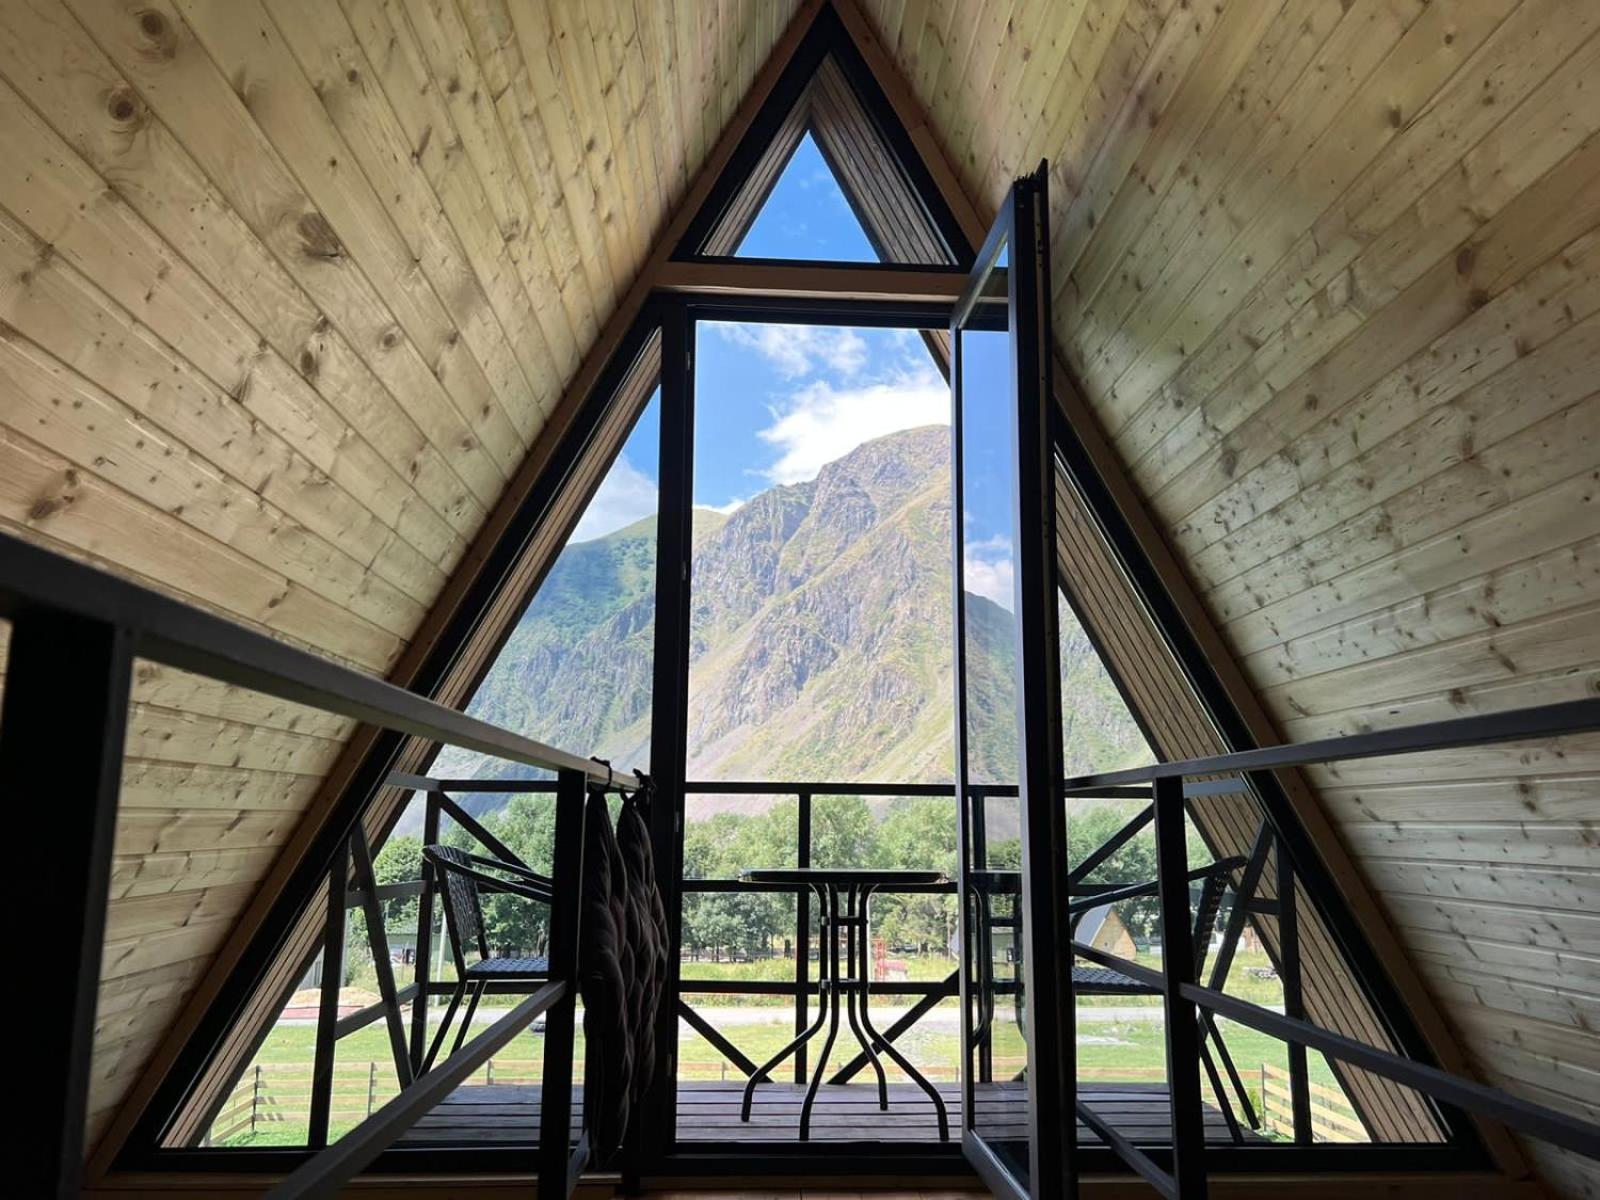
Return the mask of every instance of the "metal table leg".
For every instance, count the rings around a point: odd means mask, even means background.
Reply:
[[[940,1093],[889,1040],[883,1038],[872,1025],[868,1009],[869,979],[865,950],[863,950],[860,1000],[862,1021],[871,1042],[875,1042],[932,1101],[936,1110],[941,1142],[949,1141],[949,1126],[946,1105]],[[861,939],[865,945],[870,927],[866,917],[872,888],[866,887],[860,899]],[[871,1046],[864,1040],[870,1058],[872,1054]],[[883,1078],[880,1065],[878,1077]]]
[[[818,1004],[816,1020],[807,1029],[794,1038],[751,1074],[744,1088],[741,1109],[741,1122],[749,1122],[754,1091],[757,1083],[770,1079],[770,1074],[781,1062],[799,1049],[820,1031],[829,1014],[830,1004],[837,1002],[830,1000],[832,975],[829,968],[829,954],[820,952],[818,967]],[[822,905],[823,929],[823,942],[829,941],[828,904],[822,888],[815,888]],[[797,953],[808,954],[808,947],[802,945],[797,948]]]

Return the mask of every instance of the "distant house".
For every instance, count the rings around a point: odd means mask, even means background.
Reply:
[[[1077,924],[1075,939],[1108,953],[1130,959],[1135,957],[1137,948],[1134,937],[1113,906],[1107,905],[1088,910]]]

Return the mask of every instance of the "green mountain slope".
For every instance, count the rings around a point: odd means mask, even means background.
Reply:
[[[691,779],[771,779],[946,783],[952,776],[953,683],[951,675],[949,445],[946,427],[925,427],[874,439],[824,467],[814,480],[763,491],[729,516],[697,510],[692,596],[688,774]],[[468,710],[569,750],[591,752],[628,766],[648,764],[655,522],[653,518],[563,551]],[[1148,758],[1147,750],[1086,638],[1064,609],[1062,671],[1070,770],[1111,769]],[[975,766],[992,778],[1010,778],[1016,773],[1011,615],[984,598],[970,595],[975,709],[993,717],[971,746]],[[452,753],[437,766],[438,773],[509,777],[508,765]]]

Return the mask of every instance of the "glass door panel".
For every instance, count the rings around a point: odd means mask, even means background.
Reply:
[[[962,820],[961,850],[964,1152],[997,1194],[1018,1197],[1064,1197],[1074,1123],[1063,1098],[1073,1037],[1055,915],[1066,896],[1057,850],[1064,842],[1058,792],[1061,759],[1053,536],[1046,407],[1050,401],[1043,174],[1017,182],[984,248],[952,325],[955,503],[954,532],[957,768]]]

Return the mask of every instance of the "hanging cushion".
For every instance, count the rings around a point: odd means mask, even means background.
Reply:
[[[667,972],[668,940],[664,905],[655,876],[649,832],[636,797],[625,802],[619,819],[617,839],[628,880],[629,923],[628,928],[634,972],[629,989],[629,1005],[634,1044],[633,1051],[634,1071],[632,1098],[636,1103],[650,1087],[656,1064],[655,1045],[656,1023]]]
[[[586,1044],[585,1073],[585,1121],[596,1166],[603,1166],[619,1149],[628,1120],[633,1061],[628,1000],[628,977],[632,970],[632,956],[628,945],[627,878],[603,794],[592,793],[587,800],[583,881],[582,932],[579,967]]]

